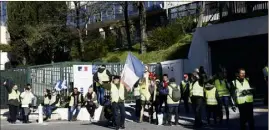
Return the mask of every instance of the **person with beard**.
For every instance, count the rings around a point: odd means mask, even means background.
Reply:
[[[240,115],[240,129],[242,130],[246,130],[246,123],[248,123],[249,129],[250,130],[254,130],[254,125],[253,106],[253,88],[250,87],[249,80],[245,77],[246,73],[245,69],[241,68],[238,71],[239,73],[235,80],[232,81],[232,91],[234,95],[236,103],[238,107]]]
[[[97,99],[99,104],[103,105],[104,101],[105,90],[104,90],[103,86],[105,86],[111,82],[112,75],[111,74],[108,70],[107,70],[105,65],[101,65],[101,67],[97,69],[99,70],[94,74],[93,78],[95,82],[95,84],[97,88],[97,93],[98,99]]]
[[[13,124],[15,124],[17,119],[17,117],[18,109],[21,103],[20,102],[20,93],[18,89],[18,86],[15,84],[11,86],[13,87],[10,87],[8,86],[6,80],[3,84],[8,92],[8,97],[9,113],[9,117],[8,121]]]
[[[51,116],[52,112],[58,108],[59,106],[60,108],[60,94],[57,94],[56,90],[52,90],[51,94],[51,98],[49,104],[49,108],[48,106],[47,111],[48,115],[47,113],[47,118],[51,118]]]
[[[200,77],[197,72],[194,72],[194,80],[191,85],[190,94],[193,110],[195,114],[195,120],[194,127],[198,128],[202,127],[203,124],[202,123],[201,114],[202,116],[202,107],[204,99],[204,87],[205,79],[204,81],[203,77],[204,76]]]
[[[68,121],[76,121],[77,119],[77,117],[80,111],[82,103],[83,103],[83,97],[81,93],[79,92],[77,88],[74,88],[72,93],[70,94],[69,99],[70,99],[69,102],[69,108]],[[74,110],[75,111],[76,111],[74,116],[73,114]]]
[[[42,120],[46,121],[49,117],[49,113],[51,113],[49,111],[50,107],[49,103],[50,105],[51,95],[51,91],[49,89],[45,89],[44,94],[43,110],[43,111],[45,115],[45,118]]]

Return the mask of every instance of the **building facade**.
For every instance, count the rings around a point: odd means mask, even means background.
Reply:
[[[7,2],[5,1],[0,1],[0,44],[8,44],[9,38],[9,34],[7,28]],[[0,50],[0,70],[4,70],[5,68],[5,62],[6,64],[9,60],[7,56],[7,52],[2,52],[4,51]]]

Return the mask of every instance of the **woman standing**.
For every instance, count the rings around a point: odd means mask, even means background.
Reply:
[[[94,119],[94,116],[95,110],[98,106],[97,102],[97,98],[96,94],[93,90],[93,87],[90,87],[89,86],[88,91],[85,96],[86,106],[88,113],[89,111],[90,117],[90,121],[91,123]]]
[[[149,91],[149,86],[146,79],[144,78],[142,78],[139,82],[140,92],[141,96],[140,94],[141,98],[140,96],[141,100],[141,105],[140,118],[139,122],[142,122],[143,121],[143,117],[145,106],[147,105],[149,109],[150,101],[150,99],[151,95]]]

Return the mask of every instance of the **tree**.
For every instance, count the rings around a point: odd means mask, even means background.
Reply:
[[[121,6],[123,7],[124,13],[125,27],[127,38],[128,45],[128,49],[130,49],[131,51],[132,47],[131,39],[130,28],[129,20],[128,11],[128,6],[129,2],[128,1],[124,1],[124,4],[122,1]]]
[[[140,47],[141,54],[146,53],[147,49],[146,51],[147,48],[146,47],[147,38],[146,29],[146,10],[144,5],[144,1],[140,1],[137,3],[138,11],[139,9],[139,13],[140,29],[139,27],[140,35],[140,45],[141,49]]]
[[[74,17],[75,21],[75,26],[77,33],[78,37],[78,41],[80,41],[75,45],[77,46],[78,54],[80,59],[79,60],[83,61],[84,57],[83,58],[84,48],[84,41],[85,37],[83,37],[83,32],[87,31],[85,27],[89,22],[90,18],[95,15],[99,15],[100,19],[102,17],[101,15],[101,11],[110,7],[109,2],[86,2],[74,1],[73,3],[75,8],[74,9],[70,9],[69,13],[72,14],[74,11],[75,13],[76,14],[70,17]]]
[[[197,24],[197,28],[200,27],[204,26],[203,25],[203,20],[205,9],[205,1],[201,1],[200,11],[198,20]]]

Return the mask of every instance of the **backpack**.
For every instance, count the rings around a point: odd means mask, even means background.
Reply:
[[[175,102],[176,102],[180,101],[181,97],[181,92],[178,86],[175,88],[171,86],[170,86],[172,89],[172,95],[171,99]]]

